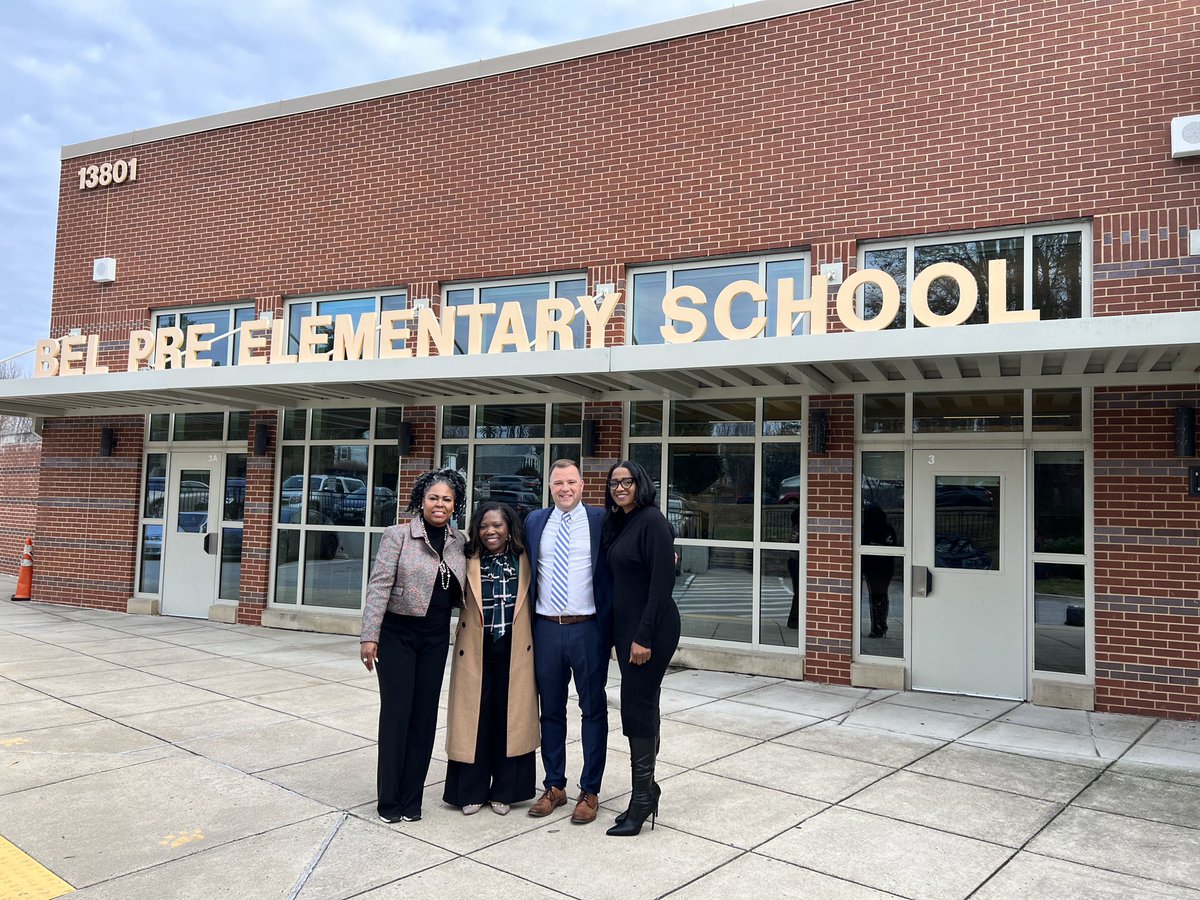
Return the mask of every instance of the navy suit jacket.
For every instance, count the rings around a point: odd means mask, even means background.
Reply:
[[[601,547],[601,531],[605,515],[604,509],[581,504],[587,515],[590,531],[593,595],[604,648],[612,647],[612,580],[607,561],[607,556]],[[553,506],[529,512],[524,524],[524,538],[531,569],[531,597],[536,605],[539,571],[539,559],[540,545],[545,527]]]

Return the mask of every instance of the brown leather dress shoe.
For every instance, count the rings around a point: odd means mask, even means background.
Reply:
[[[528,809],[528,815],[532,817],[544,817],[550,814],[553,810],[566,804],[568,800],[564,789],[550,786],[535,803]]]
[[[597,815],[598,805],[598,796],[585,792],[581,792],[571,819],[572,824],[586,824],[594,821]]]

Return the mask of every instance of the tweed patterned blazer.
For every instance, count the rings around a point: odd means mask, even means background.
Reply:
[[[388,527],[384,532],[369,580],[362,620],[360,642],[378,642],[384,612],[421,617],[427,614],[438,569],[438,556],[425,540],[424,519],[418,514],[409,522]],[[452,526],[448,527],[442,556],[461,585],[465,585],[466,573],[465,542],[464,535]]]

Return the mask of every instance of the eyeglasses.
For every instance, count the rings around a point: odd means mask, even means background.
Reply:
[[[635,484],[635,480],[631,477],[625,477],[627,478],[613,479],[608,480],[608,488],[613,489],[622,488],[627,489],[631,487]]]

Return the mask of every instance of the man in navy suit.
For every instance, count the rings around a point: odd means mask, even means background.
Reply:
[[[608,727],[606,685],[612,639],[611,608],[611,577],[599,542],[605,510],[582,504],[583,481],[579,466],[572,460],[557,460],[550,466],[549,485],[554,507],[534,511],[525,519],[525,544],[531,567],[531,584],[536,602],[533,626],[535,675],[540,702],[541,752],[545,775],[545,792],[529,809],[530,816],[541,817],[566,804],[566,714],[569,680],[573,674],[582,716],[583,769],[580,775],[580,792],[571,821],[581,825],[595,820],[605,763]]]

